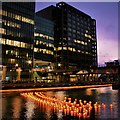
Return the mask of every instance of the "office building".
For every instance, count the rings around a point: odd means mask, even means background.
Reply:
[[[58,20],[57,20],[59,25],[58,29],[58,33],[61,35],[59,39],[59,42],[57,48],[58,48],[57,51],[58,58],[57,59],[60,64],[64,67],[65,66],[67,70],[67,68],[72,67],[84,69],[89,69],[91,65],[92,66],[96,66],[97,64],[97,49],[96,30],[96,21],[93,19],[88,15],[65,3],[63,2],[59,2],[61,3],[56,4],[56,6],[60,11],[60,13],[58,15]]]
[[[56,6],[50,6],[42,10],[37,13],[38,14],[45,18],[53,21],[54,23],[54,41],[55,55],[54,53],[56,64],[56,68],[59,69],[67,69],[65,70],[74,69],[89,69],[90,67],[97,66],[97,45],[96,26],[96,20],[91,18],[90,16],[80,11],[72,6],[71,6],[64,2],[59,2],[61,3],[57,3]]]
[[[26,77],[27,74],[25,73],[27,72],[30,70],[31,70],[33,63],[33,50],[34,32],[34,19],[35,7],[35,3],[33,2],[2,2],[2,10],[0,10],[0,14],[2,15],[1,24],[2,24],[2,28],[0,28],[0,33],[2,36],[0,39],[0,43],[2,46],[2,61],[3,71],[6,71],[6,74],[2,79],[5,79],[5,76],[11,77],[10,76],[12,71],[14,71],[13,75],[15,72],[19,67],[19,72],[24,73],[20,76]],[[11,79],[16,79],[14,78],[13,78]]]
[[[46,65],[52,63],[54,63],[54,22],[51,21],[41,17],[36,13],[35,18],[35,32],[34,37],[35,35],[34,46],[34,57],[35,61],[34,62],[37,66],[42,65]]]

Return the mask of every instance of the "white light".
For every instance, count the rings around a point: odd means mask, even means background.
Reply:
[[[60,62],[59,64],[58,62],[58,66],[61,66]]]
[[[31,64],[33,62],[30,60],[29,59],[28,64]]]
[[[17,67],[18,67],[18,64],[14,65]]]

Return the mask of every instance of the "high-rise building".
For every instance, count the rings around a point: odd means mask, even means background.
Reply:
[[[57,32],[60,34],[59,41],[57,45],[57,56],[58,64],[62,64],[62,68],[66,68],[67,69],[71,67],[79,68],[84,69],[89,69],[91,65],[92,66],[96,66],[97,64],[97,46],[96,27],[96,21],[93,19],[88,15],[65,3],[63,2],[59,2],[61,3],[56,4],[56,6],[59,10],[61,12],[59,12],[57,21],[59,25],[58,30]],[[58,41],[57,39],[56,43]]]
[[[59,2],[61,3],[57,3],[56,6],[50,6],[42,10],[37,13],[38,14],[45,18],[53,21],[54,23],[54,41],[55,53],[56,67],[59,69],[88,69],[93,66],[97,66],[97,45],[96,26],[96,20],[91,18],[90,16],[80,11],[72,6],[71,6],[64,2]]]
[[[5,75],[9,77],[9,73],[10,75],[12,71],[16,71],[17,68],[21,68],[19,70],[23,73],[23,77],[25,77],[26,73],[24,72],[28,72],[32,67],[33,61],[33,50],[34,32],[34,19],[35,7],[35,3],[33,2],[2,2],[2,10],[0,10],[0,15],[2,15],[2,21],[1,19],[2,28],[0,28],[0,33],[2,36],[0,39],[0,43],[2,46],[2,64],[6,70],[2,70],[5,71],[7,71]],[[5,79],[4,77],[3,79]]]
[[[35,61],[34,62],[38,61],[38,63],[35,63],[39,65],[39,63],[44,65],[44,63],[53,63],[54,61],[54,22],[51,21],[41,17],[36,13],[35,20],[35,32],[34,36],[35,34],[34,47],[34,57]]]

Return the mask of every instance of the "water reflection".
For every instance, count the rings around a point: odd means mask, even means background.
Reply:
[[[46,96],[53,97],[54,97],[62,101],[66,98],[74,102],[76,98],[76,100],[80,100],[80,98],[83,102],[87,101],[85,102],[91,101],[93,105],[94,104],[95,104],[92,111],[90,119],[104,119],[102,118],[108,119],[113,118],[111,119],[119,118],[120,111],[119,107],[120,98],[120,94],[119,96],[120,91],[116,90],[112,90],[112,88],[110,87],[105,87],[101,88],[96,88],[80,89],[76,90],[58,91],[54,91],[44,92]],[[54,120],[52,119],[59,120],[65,120],[67,119],[72,120],[75,113],[72,110],[70,113],[70,110],[68,115],[67,110],[68,109],[64,109],[64,111],[55,109],[53,107],[51,110],[49,103],[47,104],[41,104],[30,99],[26,98],[24,98],[18,94],[14,94],[9,93],[11,94],[3,94],[2,103],[2,114],[3,118],[16,118],[27,119],[31,120],[35,118],[35,119],[46,120]],[[78,116],[81,116],[83,114],[78,114]],[[76,118],[74,118],[74,120],[78,119],[78,117]]]
[[[52,112],[50,108],[48,107],[46,110],[46,119],[49,120],[50,120]]]
[[[63,100],[64,100],[65,96],[67,96],[65,91],[59,91],[55,93],[55,95],[58,99]]]
[[[2,98],[2,108],[1,106],[2,110],[2,116],[5,116],[6,110],[7,109],[6,106],[7,102],[6,104],[7,101],[6,98]]]
[[[21,100],[19,96],[18,96],[14,98],[13,101],[13,118],[20,118],[21,104]]]
[[[99,107],[99,109],[96,113],[96,114],[98,117],[99,118],[107,118],[105,119],[110,118],[120,118],[118,117],[119,113],[118,110],[119,106],[118,105],[120,98],[118,95],[119,95],[118,92],[120,91],[116,90],[112,90],[112,87],[105,87],[103,88],[92,88],[85,90],[88,91],[96,91],[96,96],[95,96],[96,98],[96,102],[97,100],[100,104],[105,103],[106,105],[106,107]],[[113,106],[112,108],[110,105],[111,103]]]
[[[36,107],[35,103],[29,99],[28,98],[25,104],[25,107],[27,111],[26,110],[25,117],[26,118],[28,119],[29,117],[29,120],[31,120],[34,116],[35,115],[34,110]]]

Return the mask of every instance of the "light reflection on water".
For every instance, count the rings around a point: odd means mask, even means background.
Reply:
[[[18,96],[14,98],[13,101],[12,105],[13,107],[13,118],[20,118],[21,105],[20,107],[21,103],[21,100],[19,96]]]
[[[25,118],[29,118],[31,120],[34,116],[34,112],[35,114],[34,109],[36,108],[36,104],[32,101],[29,99],[28,98],[25,104],[26,111],[25,114]],[[18,118],[19,118],[19,117],[18,116]]]
[[[103,108],[102,106],[98,109],[96,113],[92,114],[93,115],[92,118],[100,118],[100,119],[104,118],[108,119],[113,118],[119,118],[120,116],[120,95],[120,91],[116,90],[112,90],[112,88],[110,87],[105,87],[101,88],[96,88],[80,89],[76,90],[58,91],[50,91],[45,93],[50,96],[54,96],[61,100],[64,100],[65,97],[71,97],[73,100],[77,98],[78,99],[86,100],[88,101],[92,101],[93,103],[97,102],[101,104],[104,103],[106,104],[106,108]],[[22,120],[23,119],[29,118],[29,120],[31,120],[34,118],[38,118],[41,120],[66,120],[66,117],[68,120],[68,116],[66,116],[60,111],[53,112],[50,108],[40,104],[36,103],[30,99],[24,98],[18,94],[13,93],[9,93],[7,94],[3,94],[2,103],[2,117],[5,118],[18,118]],[[112,103],[113,104],[113,108],[109,108],[111,107],[109,105]],[[69,119],[73,120],[73,117],[69,116]],[[74,120],[76,119],[75,117]]]
[[[118,106],[120,101],[120,97],[119,93],[120,91],[116,90],[112,90],[112,87],[103,87],[105,88],[100,89],[102,88],[92,88],[88,89],[88,91],[95,90],[97,94],[96,94],[95,98],[96,96],[96,102],[97,100],[100,104],[105,103],[107,107],[105,109],[103,108],[100,109],[98,115],[97,113],[99,119],[100,118],[107,118],[105,119],[110,118],[119,118],[120,111],[118,111],[118,109],[120,106]],[[110,108],[110,106],[108,106],[112,103],[114,107],[115,108]]]

